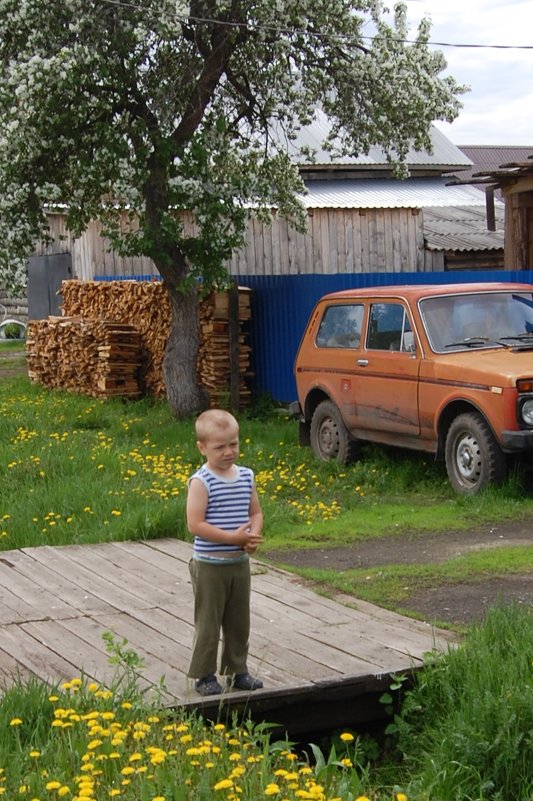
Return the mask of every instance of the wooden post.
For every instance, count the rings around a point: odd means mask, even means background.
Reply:
[[[240,333],[239,312],[239,290],[237,284],[232,284],[229,290],[229,301],[228,305],[229,317],[229,346],[230,368],[230,407],[232,412],[238,412],[240,405],[240,393],[239,388],[240,384],[239,363],[239,337]]]
[[[490,231],[496,231],[495,211],[494,200],[494,186],[491,185],[486,187],[485,191],[486,195],[486,206],[487,228]]]

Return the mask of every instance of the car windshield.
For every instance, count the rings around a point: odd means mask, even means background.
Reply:
[[[423,299],[419,304],[422,318],[432,349],[439,353],[460,350],[487,347],[533,347],[533,294],[528,292],[467,293]]]

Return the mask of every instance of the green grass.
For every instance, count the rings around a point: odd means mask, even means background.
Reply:
[[[497,605],[490,610],[484,623],[472,629],[462,646],[438,658],[419,675],[417,685],[404,702],[401,717],[395,721],[403,762],[410,775],[408,795],[414,799],[438,799],[442,801],[511,801],[531,801],[533,792],[533,607],[513,605],[506,608]]]
[[[4,339],[6,340],[0,339],[0,357],[3,352],[20,352],[21,356],[25,354],[25,340]]]

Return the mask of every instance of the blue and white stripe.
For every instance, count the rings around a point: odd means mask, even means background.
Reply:
[[[204,521],[225,531],[234,531],[249,520],[251,498],[254,481],[253,471],[249,468],[236,465],[237,477],[232,479],[224,479],[214,473],[204,465],[191,477],[201,480],[206,488],[208,495],[208,502]],[[214,555],[218,552],[243,551],[241,546],[212,542],[197,536],[194,540],[194,551],[199,554],[210,554]]]

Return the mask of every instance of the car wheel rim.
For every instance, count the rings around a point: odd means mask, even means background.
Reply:
[[[481,472],[482,462],[477,441],[470,433],[461,437],[458,441],[456,451],[456,458],[455,460],[457,471],[461,479],[471,484],[477,483]]]
[[[319,431],[319,443],[321,452],[327,457],[331,458],[337,455],[339,447],[339,438],[338,429],[331,417],[323,421]]]

